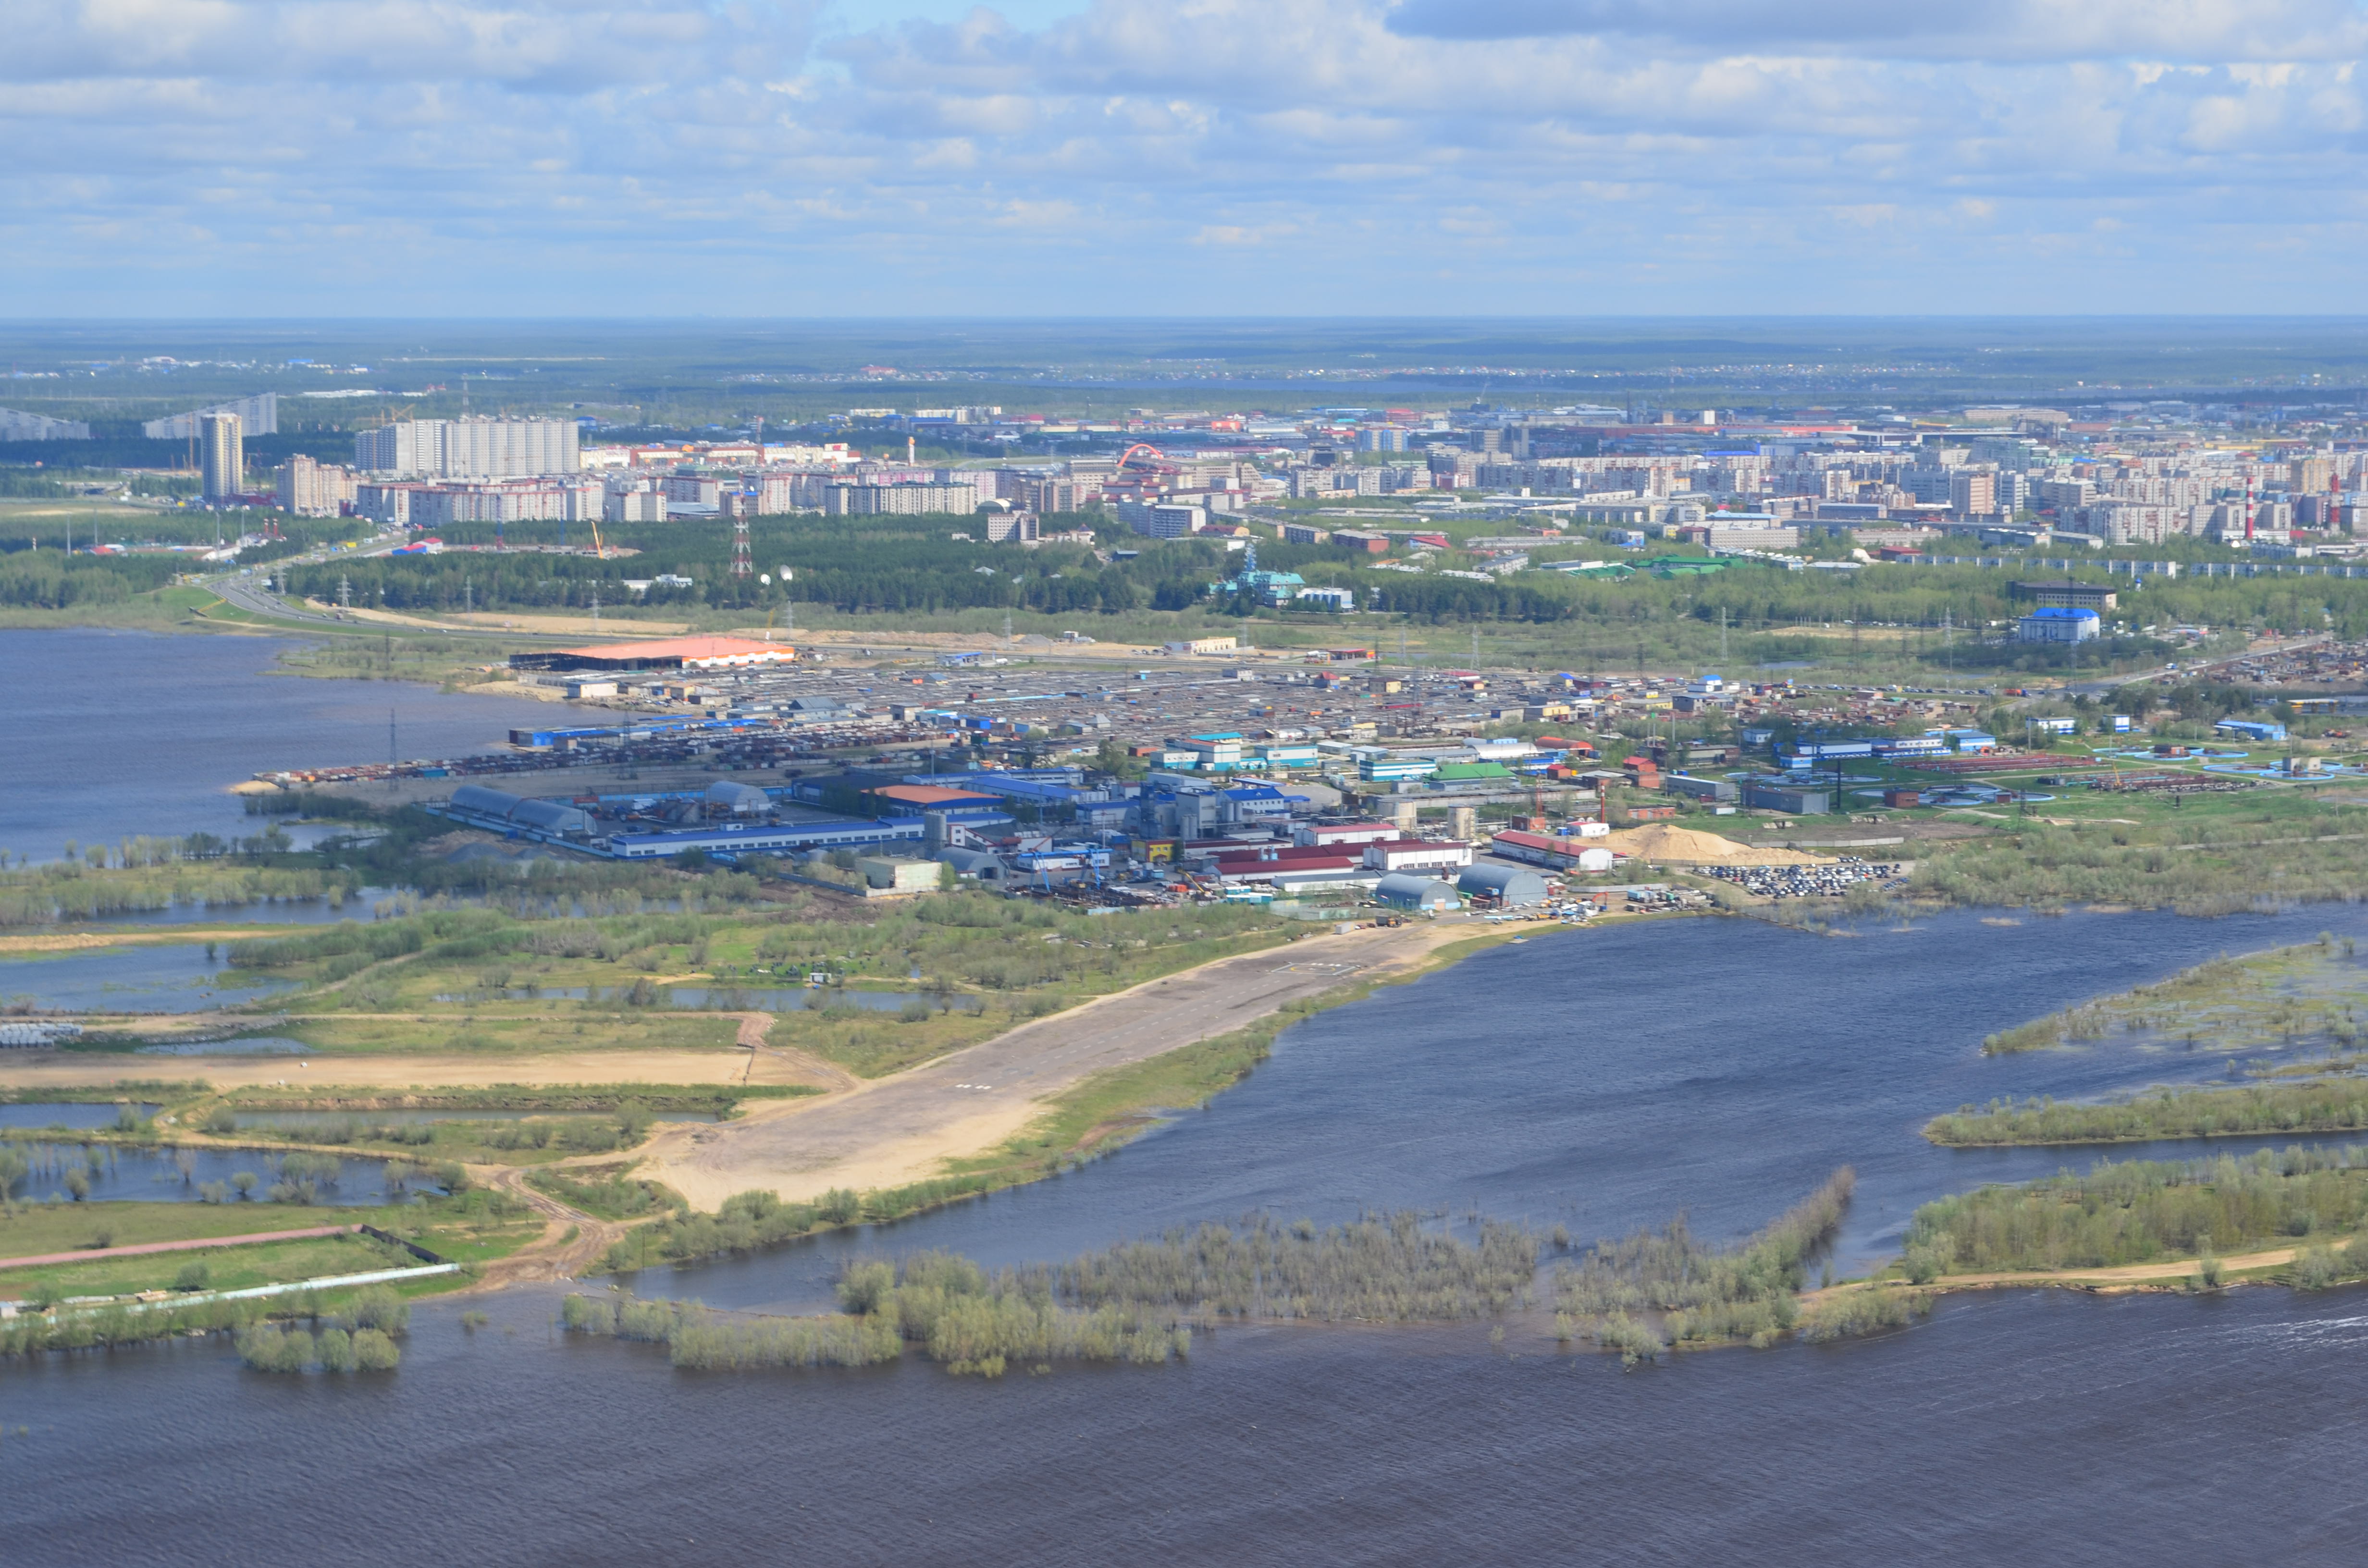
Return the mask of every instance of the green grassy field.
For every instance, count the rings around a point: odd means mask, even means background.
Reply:
[[[204,1269],[203,1282],[192,1288],[224,1290],[420,1266],[415,1256],[365,1236],[318,1238],[0,1270],[0,1291],[23,1299],[46,1291],[67,1297],[127,1295],[187,1283],[196,1268]]]
[[[159,1203],[132,1201],[79,1204],[18,1203],[0,1210],[0,1256],[28,1256],[91,1248],[103,1233],[113,1246],[213,1238],[363,1222],[408,1238],[454,1262],[479,1263],[507,1255],[542,1232],[542,1220],[514,1199],[479,1188],[455,1196],[434,1195],[410,1204],[372,1208],[330,1207],[265,1203]],[[137,1266],[138,1277],[153,1281],[135,1290],[170,1285],[181,1263],[194,1257],[211,1260],[218,1254],[207,1249],[191,1253],[150,1255],[138,1258],[62,1266],[78,1268]],[[0,1271],[0,1293],[17,1294],[21,1271]],[[363,1267],[404,1266],[417,1260],[406,1253]],[[316,1273],[361,1271],[329,1267]]]

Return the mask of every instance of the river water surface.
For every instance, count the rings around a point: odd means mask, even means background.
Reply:
[[[0,1562],[412,1564],[425,1552],[470,1564],[1751,1562],[2356,1563],[2368,1539],[2352,1498],[2368,1406],[2368,1291],[2248,1289],[2213,1299],[2100,1299],[2032,1291],[1952,1299],[1914,1328],[1853,1343],[1695,1354],[1624,1374],[1613,1359],[1560,1355],[1527,1326],[1492,1348],[1485,1330],[1241,1329],[1201,1338],[1186,1364],[967,1381],[917,1361],[871,1371],[733,1375],[677,1372],[651,1347],[557,1335],[552,1290],[422,1304],[399,1372],[371,1379],[247,1373],[218,1339],[0,1366]],[[2088,1162],[2092,1151],[1938,1151],[1915,1131],[1930,1114],[2004,1094],[2096,1095],[2226,1075],[2225,1057],[2128,1045],[1985,1060],[1983,1034],[2214,956],[2362,927],[2349,909],[2213,922],[2108,914],[1995,925],[1960,915],[1824,937],[1745,922],[1691,920],[1539,937],[1296,1025],[1245,1085],[1069,1176],[885,1228],[636,1279],[636,1289],[740,1306],[814,1308],[844,1258],[947,1245],[994,1264],[1057,1256],[1171,1225],[1261,1209],[1326,1221],[1396,1206],[1565,1223],[1583,1240],[1688,1213],[1700,1233],[1742,1235],[1850,1163],[1861,1176],[1836,1260],[1847,1271],[1890,1255],[1914,1206],[1943,1192]]]

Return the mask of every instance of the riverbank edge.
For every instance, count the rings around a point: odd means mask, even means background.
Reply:
[[[614,1277],[745,1251],[791,1244],[832,1232],[904,1220],[1062,1174],[1091,1160],[1109,1156],[1167,1119],[1156,1113],[1197,1108],[1246,1079],[1271,1052],[1272,1043],[1283,1029],[1315,1014],[1367,998],[1382,988],[1416,982],[1492,948],[1547,933],[1584,928],[1541,923],[1490,931],[1443,944],[1404,968],[1373,976],[1351,975],[1316,996],[1284,1005],[1243,1028],[1087,1076],[1047,1100],[1044,1111],[992,1153],[951,1162],[944,1174],[903,1187],[845,1194],[845,1218],[823,1218],[799,1231],[765,1239],[750,1248],[727,1246],[695,1254],[666,1256],[637,1249],[630,1256],[609,1255],[594,1272]],[[627,1246],[655,1221],[675,1217],[662,1214],[634,1222],[619,1244]]]

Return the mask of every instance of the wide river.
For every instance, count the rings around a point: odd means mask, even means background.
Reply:
[[[400,1372],[373,1380],[249,1374],[219,1340],[0,1365],[0,1561],[190,1563],[737,1563],[1772,1562],[2355,1563],[2363,1547],[2351,1496],[2368,1400],[2368,1297],[2254,1289],[2206,1300],[2008,1292],[1953,1299],[1915,1328],[1850,1344],[1701,1354],[1631,1372],[1518,1331],[1493,1348],[1484,1330],[1235,1330],[1201,1340],[1188,1363],[973,1381],[916,1361],[873,1371],[736,1376],[675,1372],[648,1346],[565,1340],[551,1328],[554,1292],[519,1290],[473,1301],[493,1322],[470,1333],[455,1301],[420,1307]],[[814,1306],[843,1256],[949,1245],[992,1262],[1053,1256],[1180,1222],[1260,1209],[1325,1220],[1397,1205],[1562,1222],[1587,1238],[1689,1213],[1699,1233],[1746,1233],[1847,1162],[1862,1178],[1839,1251],[1845,1268],[1888,1255],[1914,1205],[1950,1189],[2087,1162],[2087,1152],[1941,1152],[1915,1135],[1926,1116],[1998,1094],[2086,1095],[2223,1074],[2225,1058],[2128,1046],[1985,1061],[1983,1033],[2228,951],[2362,928],[2350,909],[2222,922],[2102,914],[1994,925],[1959,915],[1832,937],[1707,919],[1542,937],[1300,1024],[1247,1084],[1130,1147],[1061,1179],[894,1227],[637,1280],[637,1288],[736,1305]]]
[[[251,835],[263,827],[227,790],[259,771],[385,759],[392,714],[396,749],[406,759],[500,750],[512,725],[545,723],[564,710],[527,699],[445,694],[415,683],[305,678],[273,671],[289,641],[257,635],[169,635],[110,630],[0,631],[0,676],[5,676],[7,744],[0,747],[0,848],[40,861],[59,858],[65,842],[112,843],[130,835]]]

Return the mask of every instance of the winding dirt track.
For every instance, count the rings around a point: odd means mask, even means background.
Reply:
[[[1412,968],[1440,946],[1484,934],[1485,926],[1441,921],[1304,938],[1290,946],[1218,961],[1113,994],[883,1079],[863,1080],[749,1039],[759,1015],[744,1015],[742,1044],[791,1061],[803,1073],[832,1071],[842,1085],[825,1096],[763,1106],[727,1124],[668,1127],[645,1146],[643,1170],[707,1210],[737,1192],[765,1187],[794,1202],[838,1187],[859,1190],[904,1185],[939,1173],[946,1159],[982,1153],[1004,1142],[1043,1112],[1043,1101],[1092,1074],[1131,1063],[1250,1024],[1285,1005],[1350,983]]]
[[[477,1165],[471,1170],[481,1181],[525,1202],[545,1217],[544,1233],[509,1256],[486,1263],[470,1291],[491,1290],[522,1282],[572,1279],[589,1268],[630,1226],[597,1219],[527,1186],[524,1168]]]

